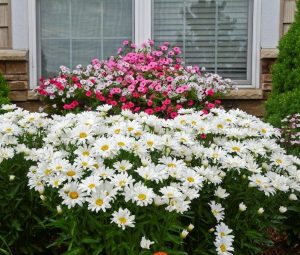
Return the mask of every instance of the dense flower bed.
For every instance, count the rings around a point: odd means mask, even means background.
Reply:
[[[108,112],[112,106],[105,105],[98,108],[96,112],[47,117],[41,113],[31,113],[18,109],[0,116],[0,135],[1,139],[0,162],[7,160],[22,152],[28,160],[35,162],[28,172],[29,186],[40,193],[41,198],[49,208],[57,208],[59,214],[64,214],[62,221],[57,221],[56,225],[62,228],[72,222],[71,226],[63,231],[71,231],[72,247],[77,245],[95,244],[108,254],[150,254],[155,251],[161,250],[175,254],[187,254],[182,240],[194,231],[198,231],[202,241],[194,250],[213,255],[212,246],[218,254],[229,255],[236,251],[243,251],[243,235],[237,234],[243,231],[252,238],[259,236],[248,229],[253,222],[257,222],[258,233],[264,225],[270,226],[274,216],[277,221],[296,197],[294,193],[300,191],[300,160],[293,156],[286,155],[285,151],[276,143],[280,134],[278,130],[254,117],[239,110],[226,111],[213,108],[209,114],[192,110],[180,110],[180,115],[173,120],[165,120],[143,113],[135,114],[128,110],[122,111],[120,115],[108,116]],[[43,148],[32,148],[28,143],[38,134],[44,134]],[[92,229],[88,234],[89,238],[74,238],[88,230],[75,228],[82,221],[83,227]],[[191,208],[196,205],[201,205],[201,218],[196,219]],[[205,221],[204,227],[195,229],[189,223],[197,224],[201,221]],[[253,254],[250,247],[246,247],[248,254]],[[66,235],[61,235],[61,242],[66,239]],[[29,136],[29,140],[21,140]],[[93,230],[96,234],[91,238]]]
[[[114,113],[120,113],[122,110],[129,109],[134,112],[144,111],[149,114],[154,114],[161,117],[173,118],[177,116],[178,112],[181,108],[189,108],[202,109],[206,112],[220,104],[220,96],[228,92],[232,87],[232,81],[228,79],[222,79],[219,75],[208,73],[196,66],[185,66],[180,57],[181,51],[180,47],[171,47],[167,42],[156,48],[152,40],[144,44],[142,48],[137,50],[135,45],[125,41],[124,48],[120,48],[116,57],[112,57],[106,61],[101,61],[97,59],[92,60],[91,64],[84,68],[80,65],[73,71],[64,66],[60,66],[60,72],[59,76],[49,79],[41,79],[41,83],[36,92],[42,96],[53,110],[58,113],[72,111],[78,112],[80,110],[94,110],[98,105],[107,104],[113,106]]]

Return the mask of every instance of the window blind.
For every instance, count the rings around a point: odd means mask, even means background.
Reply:
[[[125,39],[132,40],[133,36],[133,10],[132,0],[43,0],[39,0],[39,18],[40,50],[41,54],[40,59],[41,75],[45,77],[56,75],[60,65],[65,65],[72,68],[79,64],[86,65],[95,57],[103,59],[115,54],[117,49]]]
[[[251,25],[252,7],[251,0],[153,0],[153,8],[152,12],[153,18],[152,32],[154,41],[161,43],[168,40],[172,44],[182,47],[184,60],[187,64],[198,65],[205,68],[210,72],[215,72],[225,77],[244,82],[250,79],[251,67],[251,42]]]

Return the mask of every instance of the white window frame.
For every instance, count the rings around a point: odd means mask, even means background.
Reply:
[[[251,63],[247,64],[251,67],[251,84],[246,84],[238,85],[238,87],[243,88],[259,88],[260,84],[260,54],[261,32],[261,24],[262,0],[253,0],[253,16],[252,20],[253,22],[252,27],[253,25],[252,48],[252,53]],[[38,38],[37,31],[37,11],[36,0],[28,0],[28,14],[29,36],[29,59],[30,79],[31,89],[37,88],[38,83],[38,53],[37,42]],[[152,34],[152,0],[133,0],[134,2],[135,17],[134,18],[134,35],[135,43],[139,46],[144,42],[151,38]]]

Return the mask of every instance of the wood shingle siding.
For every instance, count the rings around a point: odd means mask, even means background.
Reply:
[[[11,3],[10,1],[12,0],[0,0],[0,49],[3,48],[10,48],[11,46]]]
[[[294,21],[294,19],[296,8],[296,0],[283,0],[282,7],[282,30],[284,35],[288,30],[290,26]]]

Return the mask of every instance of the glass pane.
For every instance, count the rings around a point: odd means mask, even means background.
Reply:
[[[75,65],[81,64],[84,66],[90,63],[92,59],[97,58],[101,59],[102,58],[101,53],[101,40],[83,40],[79,39],[81,40],[73,40],[72,47],[72,67],[77,66]]]
[[[70,0],[59,1],[55,0],[40,0],[40,6],[41,38],[49,38],[53,37],[58,38],[68,38],[70,35],[69,31],[70,19]]]
[[[133,7],[132,4],[132,0],[104,0],[103,5],[104,5],[103,26],[104,31],[103,32],[104,37],[121,38],[131,39],[132,37],[133,14],[132,11]]]
[[[105,39],[103,43],[103,59],[106,59],[110,57],[111,56],[115,56],[117,52],[118,48],[120,48],[122,44],[122,40],[118,39]]]
[[[70,44],[69,40],[63,39],[43,39],[41,42],[41,49],[42,47],[41,55],[42,75],[44,77],[51,77],[56,75],[58,71],[59,66],[63,65],[68,66],[70,66]]]
[[[248,45],[249,21],[250,0],[186,0],[182,1],[176,0],[154,0],[153,14],[153,37],[156,42],[170,41],[173,45],[175,44],[183,48],[183,55],[186,63],[195,65],[204,66],[209,72],[216,72],[225,77],[241,80],[247,80],[249,71],[247,66],[249,49]]]
[[[78,64],[86,65],[95,57],[102,59],[116,54],[117,48],[121,46],[122,41],[126,39],[133,40],[133,0],[44,0],[40,0],[40,30],[41,40],[40,44],[41,48],[41,72],[45,77],[57,74],[60,65],[65,65],[73,69]]]
[[[81,0],[72,0],[72,37],[79,38],[83,38],[87,37],[92,38],[98,37],[99,39],[101,36],[101,24],[102,8],[103,10],[102,3],[104,1],[94,0],[85,1]]]

